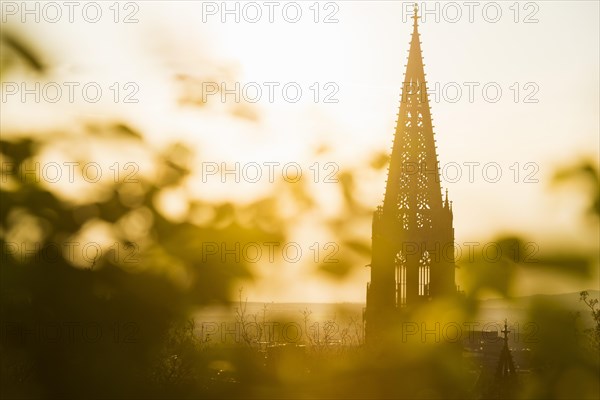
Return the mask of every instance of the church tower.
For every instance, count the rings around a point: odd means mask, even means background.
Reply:
[[[396,318],[400,309],[428,301],[433,298],[450,295],[456,292],[455,280],[454,239],[452,204],[448,200],[448,192],[442,200],[438,163],[419,36],[417,8],[416,3],[413,18],[413,30],[388,174],[383,205],[379,206],[373,215],[372,240],[371,282],[367,284],[367,303],[365,315],[366,341],[374,341]]]

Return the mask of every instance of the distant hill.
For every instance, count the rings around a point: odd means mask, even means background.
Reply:
[[[320,321],[335,320],[339,322],[346,321],[350,319],[361,320],[365,303],[279,303],[247,302],[246,315],[256,316],[261,321],[263,316],[268,320],[281,318],[297,321],[304,319],[303,312],[309,312],[311,321]],[[589,310],[585,304],[579,300],[579,291],[565,294],[544,295],[540,294],[509,299],[489,299],[481,301],[481,311],[479,319],[487,321],[500,321],[506,318],[511,319],[526,320],[528,307],[535,302],[546,302],[559,305],[569,310],[580,311],[582,316],[587,319]],[[202,320],[225,321],[233,320],[238,304],[233,303],[231,308],[204,309],[197,315]],[[588,290],[590,298],[600,298],[600,290]]]
[[[562,305],[564,308],[576,310],[584,310],[588,308],[584,303],[580,301],[580,292],[573,292],[571,293],[556,294],[550,295],[539,294],[528,296],[518,297],[508,300],[499,298],[497,299],[489,299],[481,302],[481,306],[484,308],[502,308],[511,305],[515,307],[528,307],[533,302],[548,302]],[[588,290],[590,298],[600,298],[600,290]]]

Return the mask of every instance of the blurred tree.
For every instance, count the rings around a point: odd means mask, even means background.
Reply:
[[[84,196],[74,203],[63,196],[60,185],[49,190],[43,179],[20,174],[29,163],[39,161],[41,152],[77,137],[66,132],[0,140],[0,156],[3,163],[0,212],[0,243],[2,250],[0,293],[0,316],[2,323],[0,350],[3,397],[79,398],[90,397],[142,397],[165,396],[165,387],[181,384],[190,374],[189,356],[195,349],[192,330],[173,329],[185,322],[197,307],[217,302],[228,303],[236,280],[250,278],[252,273],[244,261],[206,256],[203,245],[208,242],[232,248],[239,242],[283,240],[282,223],[261,224],[262,207],[257,203],[245,206],[245,212],[254,212],[254,220],[239,222],[240,208],[231,204],[211,204],[195,201],[183,222],[175,222],[165,216],[157,201],[163,190],[179,187],[189,173],[189,149],[177,142],[159,153],[144,144],[143,136],[123,122],[104,127],[100,136],[95,126],[88,126],[85,134],[91,146],[109,138],[115,148],[131,147],[144,152],[155,161],[155,174],[135,181],[98,182],[91,190],[97,195]],[[23,60],[25,67],[42,74],[48,69],[36,54],[15,35],[2,31],[2,79]],[[90,227],[107,225],[115,246],[104,248],[94,236],[89,242],[80,240]],[[212,209],[214,217],[201,226],[187,222],[190,213],[199,209]],[[97,249],[94,256],[73,257],[86,243]],[[212,361],[207,357],[203,362],[206,366]]]
[[[587,216],[596,217],[600,216],[600,177],[598,169],[597,162],[592,162],[591,159],[583,159],[575,164],[558,169],[554,176],[553,182],[555,185],[567,183],[576,182],[583,184],[583,190],[587,191],[587,196],[589,200],[589,205],[586,211]]]

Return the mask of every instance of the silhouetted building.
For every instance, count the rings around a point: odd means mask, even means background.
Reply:
[[[502,332],[504,336],[503,340],[503,344],[499,352],[496,352],[497,360],[494,371],[489,365],[483,364],[481,370],[476,386],[478,391],[483,399],[512,399],[516,397],[518,386],[517,375],[516,370],[510,350],[508,346],[508,336],[509,332],[506,320]]]
[[[383,205],[378,207],[373,216],[372,241],[371,281],[367,286],[367,304],[365,312],[365,332],[367,342],[372,341],[395,319],[399,309],[428,301],[433,298],[456,293],[455,279],[454,238],[452,204],[448,200],[448,192],[442,200],[438,163],[418,30],[417,8],[415,4],[414,26],[391,157]]]

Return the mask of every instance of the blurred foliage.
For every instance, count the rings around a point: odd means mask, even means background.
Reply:
[[[532,372],[523,386],[523,397],[528,398],[567,398],[588,399],[597,398],[600,388],[598,378],[599,367],[598,352],[589,352],[589,342],[582,335],[583,328],[578,325],[572,311],[552,301],[539,299],[532,304],[529,309],[529,319],[535,321],[537,330],[536,340],[532,345]]]
[[[231,249],[236,242],[263,241],[281,241],[283,232],[267,232],[256,225],[240,224],[234,215],[235,207],[229,204],[216,206],[213,219],[204,226],[169,221],[157,209],[153,200],[164,187],[179,184],[188,172],[186,165],[180,165],[182,146],[176,145],[157,157],[163,161],[157,174],[159,183],[140,180],[136,202],[121,195],[127,183],[117,183],[107,197],[92,203],[72,205],[61,200],[35,182],[20,182],[14,187],[1,189],[0,223],[3,234],[0,240],[3,250],[1,291],[2,317],[5,328],[2,347],[3,371],[21,384],[11,392],[10,386],[5,386],[6,393],[57,398],[83,397],[87,391],[110,397],[153,392],[144,382],[158,371],[148,370],[161,355],[163,344],[174,339],[169,336],[171,323],[185,319],[196,306],[216,302],[227,303],[231,296],[231,289],[237,279],[250,277],[250,269],[242,262],[228,262],[218,257],[207,259],[201,250],[203,242],[225,243]],[[105,221],[112,224],[112,231],[122,250],[135,243],[123,221],[139,212],[152,224],[147,235],[137,246],[136,262],[115,254],[116,248],[112,248],[84,268],[78,268],[64,251],[72,239],[91,222]],[[0,141],[0,151],[17,171],[25,160],[35,158],[40,141],[25,139],[14,142]],[[38,250],[26,255],[12,248],[14,244],[8,238],[28,217],[42,228],[41,241],[22,241],[19,245]],[[98,340],[86,340],[86,329],[91,329],[93,337],[100,335]],[[45,336],[49,330],[59,335],[55,342]],[[119,128],[118,132],[131,137],[130,130]],[[215,207],[196,202],[195,207]],[[66,340],[66,334],[75,335],[73,340]],[[63,251],[56,255],[56,246]]]
[[[570,166],[560,168],[554,175],[553,182],[556,185],[568,183],[579,183],[584,185],[584,189],[587,193],[587,197],[589,200],[589,205],[586,211],[587,216],[596,217],[600,216],[600,177],[597,164],[589,159],[584,159]]]
[[[31,45],[25,42],[23,38],[14,34],[5,26],[0,34],[0,43],[2,50],[2,55],[0,55],[0,72],[3,72],[10,68],[14,68],[20,63],[24,63],[26,68],[37,73],[44,73],[48,68],[35,51],[31,50]]]

